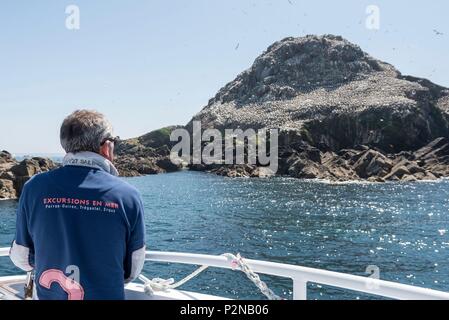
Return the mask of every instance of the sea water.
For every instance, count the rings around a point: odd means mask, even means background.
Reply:
[[[239,253],[246,258],[292,264],[365,276],[370,276],[374,266],[382,279],[441,290],[449,291],[449,181],[375,184],[363,183],[332,184],[318,181],[303,181],[291,178],[250,179],[240,178],[227,178],[209,174],[193,172],[176,173],[124,179],[141,191],[146,211],[147,245],[149,250],[212,254]],[[181,288],[238,299],[260,299],[265,298],[241,272],[211,268]],[[14,237],[17,201],[1,201],[0,206],[0,247],[9,246]],[[148,277],[174,278],[178,280],[195,270],[195,266],[158,263],[147,263],[143,273]],[[309,299],[370,299],[375,297],[319,285],[309,284]],[[292,280],[262,275],[263,279],[274,292],[287,298],[292,298]],[[18,273],[8,258],[0,258],[0,275],[10,275]]]

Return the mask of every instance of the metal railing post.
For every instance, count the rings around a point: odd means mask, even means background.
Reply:
[[[302,278],[294,278],[293,281],[293,299],[296,300],[307,300],[307,281],[306,281]]]

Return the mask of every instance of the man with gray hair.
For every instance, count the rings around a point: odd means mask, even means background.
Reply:
[[[34,271],[35,283],[33,295],[34,299],[105,300],[121,300],[125,298],[124,285],[137,277],[142,270],[145,258],[145,236],[144,209],[140,194],[136,189],[117,177],[118,173],[113,164],[114,156],[114,146],[118,139],[113,136],[112,126],[103,115],[95,111],[79,110],[68,116],[61,125],[60,136],[61,144],[67,153],[61,168],[35,176],[25,185],[19,204],[17,216],[16,236],[11,248],[10,257],[15,265],[28,272]]]

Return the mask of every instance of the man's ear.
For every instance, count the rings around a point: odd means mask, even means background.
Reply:
[[[100,148],[100,155],[101,155],[107,159],[112,162],[114,159],[113,149],[114,149],[113,143],[109,141],[106,141]]]

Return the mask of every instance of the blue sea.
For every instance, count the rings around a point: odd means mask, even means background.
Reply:
[[[150,250],[155,250],[212,254],[241,253],[243,257],[299,265],[365,276],[368,265],[376,265],[380,271],[380,278],[449,292],[449,181],[375,184],[361,183],[333,184],[316,181],[303,181],[290,178],[250,179],[232,179],[209,174],[185,171],[176,173],[125,179],[141,191],[146,209],[147,245]],[[210,269],[181,288],[239,299],[260,299],[264,298],[245,276],[237,271]],[[2,201],[0,205],[0,246],[9,246],[14,236],[16,201]],[[174,278],[178,280],[195,270],[195,266],[155,263],[147,263],[143,273],[148,277]],[[308,291],[310,299],[375,299],[375,297],[333,288],[311,284]],[[286,298],[292,298],[292,282],[287,279],[262,276],[270,288]],[[10,275],[18,272],[7,258],[0,258],[0,275]]]

